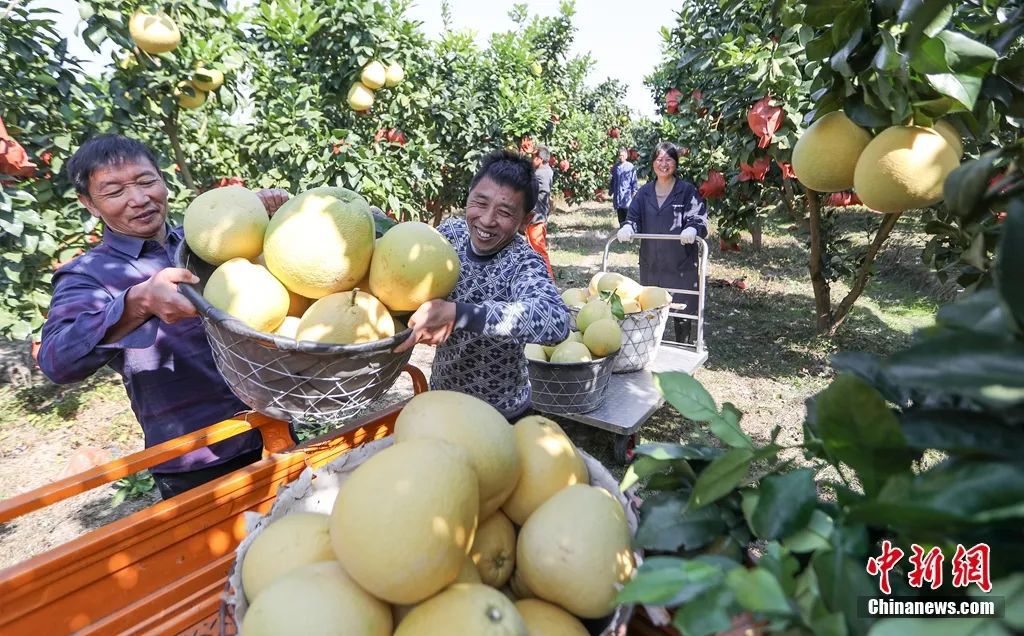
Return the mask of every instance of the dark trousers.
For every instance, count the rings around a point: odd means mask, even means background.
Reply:
[[[627,218],[628,210],[627,208],[616,208],[616,212],[618,217],[618,221],[619,227],[623,226],[625,223]]]
[[[674,342],[686,344],[695,344],[697,336],[697,324],[695,320],[686,318],[670,317],[663,336],[663,340],[668,339]],[[671,337],[669,329],[671,329]]]
[[[168,499],[177,495],[260,460],[262,456],[262,448],[257,449],[240,455],[226,462],[209,467],[192,471],[169,473],[152,472],[156,484],[164,500]]]

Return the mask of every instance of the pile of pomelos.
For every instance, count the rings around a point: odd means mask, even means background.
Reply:
[[[601,618],[612,614],[618,588],[632,576],[635,567],[630,532],[622,504],[606,490],[590,485],[590,474],[579,451],[555,422],[539,416],[524,417],[513,426],[495,409],[481,400],[455,392],[431,391],[415,396],[397,416],[393,443],[357,466],[340,486],[331,514],[291,513],[276,520],[255,537],[240,563],[243,592],[250,605],[242,620],[242,635],[340,634],[344,636],[526,634],[588,635],[579,618]]]
[[[942,200],[944,179],[958,166],[963,151],[959,133],[948,121],[938,120],[933,127],[919,126],[893,126],[886,128],[873,137],[869,131],[857,125],[840,110],[825,115],[812,124],[801,136],[793,150],[792,165],[795,175],[809,189],[821,192],[837,192],[853,188],[865,206],[878,212],[893,213],[930,206]]]
[[[621,348],[623,335],[619,322],[613,312],[612,295],[618,298],[625,316],[662,308],[671,303],[672,296],[661,287],[641,285],[628,277],[612,272],[599,272],[592,277],[588,288],[571,288],[562,293],[562,299],[570,308],[577,311],[575,320],[578,331],[572,331],[566,340],[555,346],[545,346],[537,344],[526,344],[525,353],[529,359],[558,363],[569,363],[590,361],[613,354]]]
[[[256,330],[301,340],[327,344],[359,344],[392,337],[398,330],[393,314],[411,312],[428,300],[445,297],[455,288],[460,266],[454,249],[438,231],[425,223],[409,222],[396,225],[375,242],[375,223],[368,202],[357,193],[338,187],[317,187],[290,198],[270,219],[258,195],[242,186],[216,188],[199,195],[187,208],[184,220],[185,239],[194,254],[216,268],[205,283],[203,295],[208,302]]]

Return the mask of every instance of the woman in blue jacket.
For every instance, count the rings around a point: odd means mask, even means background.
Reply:
[[[660,240],[642,241],[640,249],[640,283],[676,289],[698,290],[698,249],[695,243],[696,237],[707,237],[707,212],[705,203],[694,185],[676,176],[679,154],[677,146],[669,142],[662,142],[656,148],[652,164],[656,178],[640,188],[630,205],[625,224],[618,230],[617,237],[620,241],[631,241],[634,233],[679,234],[679,242]],[[695,337],[695,324],[686,319],[676,319],[675,332],[677,341],[691,342]],[[685,306],[685,313],[697,314],[698,296],[675,293],[673,301]]]

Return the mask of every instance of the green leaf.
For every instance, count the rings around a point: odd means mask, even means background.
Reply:
[[[817,500],[817,494],[813,471],[809,469],[801,469],[778,475],[772,475],[761,480],[760,485],[761,496],[751,518],[751,527],[759,538],[769,540],[782,538],[806,526],[809,522]]]
[[[719,417],[717,407],[714,400],[699,382],[685,373],[670,372],[668,373],[654,373],[655,385],[669,403],[679,411],[684,417],[697,422],[708,422]]]
[[[634,448],[634,455],[643,455],[660,460],[694,460],[711,461],[724,454],[724,450],[716,448],[706,447],[684,446],[676,444],[662,443],[648,443],[639,445]]]
[[[682,548],[689,550],[700,548],[712,542],[727,529],[716,507],[707,507],[693,510],[689,509],[685,498],[675,494],[665,493],[658,493],[645,501],[641,509],[641,518],[636,537],[637,544],[643,548],[662,551],[675,551]]]
[[[720,565],[698,560],[673,559],[677,564],[660,563],[657,568],[650,568],[647,561],[641,565],[635,578],[626,584],[617,597],[616,603],[641,603],[674,606],[687,602],[714,586],[719,585],[725,577],[725,572]]]
[[[877,491],[888,476],[909,470],[914,455],[907,447],[896,417],[891,411],[880,394],[862,380],[854,376],[842,374],[835,379],[832,384],[815,398],[818,430],[828,453],[848,465],[856,471],[866,493],[871,494]]]
[[[942,409],[919,409],[911,409],[900,418],[901,428],[909,446],[921,450],[933,449],[959,456],[967,456],[1012,459],[1019,457],[1020,449],[1024,447],[1024,430],[1002,419],[996,414],[970,410]]]
[[[948,175],[943,187],[945,205],[953,214],[966,219],[974,219],[988,213],[988,207],[985,197],[990,177],[995,173],[995,163],[1000,158],[997,150],[982,155],[978,160],[966,162]]]
[[[903,59],[902,54],[898,51],[898,47],[895,39],[889,31],[883,29],[879,31],[882,41],[882,43],[873,59],[873,66],[877,69],[883,71],[893,71],[901,66]],[[883,76],[879,75],[879,81],[883,81]]]
[[[779,582],[771,573],[759,567],[750,570],[739,568],[730,571],[726,577],[726,583],[732,591],[739,605],[750,612],[762,612],[774,614],[791,614],[792,610]]]
[[[969,72],[978,77],[984,77],[999,57],[995,50],[960,33],[952,31],[943,31],[936,38],[944,43],[945,54],[949,69],[958,72]]]
[[[691,508],[698,508],[709,504],[732,492],[738,485],[746,479],[754,453],[751,449],[737,448],[729,451],[724,455],[713,461],[705,470],[700,473],[692,491],[690,501]]]
[[[834,53],[830,59],[830,64],[833,69],[845,77],[854,77],[856,73],[849,64],[848,59],[860,43],[863,38],[864,32],[862,28],[858,28],[853,32],[848,40],[839,50]]]
[[[904,0],[897,16],[897,23],[907,25],[905,36],[909,45],[913,46],[923,33],[941,30],[942,17],[950,8],[951,0]]]
[[[706,636],[727,630],[731,626],[735,596],[729,587],[723,584],[711,588],[679,608],[674,616],[673,625],[683,634],[690,636]]]
[[[866,634],[873,620],[859,617],[858,605],[860,596],[878,596],[877,582],[867,575],[864,561],[858,561],[836,550],[813,552],[810,566],[813,570],[817,581],[823,603],[830,612],[837,612],[845,616],[852,633]]]
[[[784,539],[782,543],[785,548],[796,553],[805,553],[827,548],[834,525],[833,519],[821,510],[815,508],[806,527],[797,531]]]
[[[1008,206],[1006,219],[1002,226],[1003,232],[996,259],[995,278],[1003,302],[1016,322],[1019,330],[1024,330],[1024,261],[1024,201],[1017,197]]]

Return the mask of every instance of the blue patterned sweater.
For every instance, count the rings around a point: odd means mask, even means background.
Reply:
[[[449,219],[438,228],[454,247],[460,259],[461,269],[455,290],[447,298],[457,306],[455,329],[446,342],[437,348],[431,374],[431,388],[456,391],[472,395],[488,402],[509,418],[516,417],[529,407],[530,390],[526,359],[523,350],[525,343],[554,345],[568,337],[570,321],[569,312],[548,274],[543,260],[519,234],[499,253],[481,257],[471,250],[467,223],[464,219]]]

